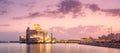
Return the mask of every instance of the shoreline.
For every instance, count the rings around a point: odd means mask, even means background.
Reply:
[[[86,45],[97,46],[102,47],[115,48],[120,49],[120,43],[80,43],[78,44]]]
[[[93,42],[89,43],[79,43],[81,42],[75,44],[77,44],[88,45],[93,46],[106,47],[111,48],[115,48],[120,49],[120,43],[98,43],[94,42],[93,44]],[[0,43],[20,43],[22,42],[16,41],[0,41]],[[50,44],[60,43],[64,43],[62,42],[57,42],[53,43],[49,43]],[[48,43],[33,43],[36,44],[48,44]],[[72,43],[74,42],[70,42],[68,43]],[[26,44],[25,42],[24,44]]]
[[[0,43],[20,43],[20,41],[0,41]]]

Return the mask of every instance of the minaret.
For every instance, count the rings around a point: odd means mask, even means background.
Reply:
[[[51,33],[51,44],[53,40],[53,33]]]
[[[44,31],[43,33],[43,43],[47,42],[45,40],[45,35],[46,35]]]
[[[30,37],[29,32],[30,28],[28,27],[27,26],[26,33],[26,43],[29,44],[29,41]]]

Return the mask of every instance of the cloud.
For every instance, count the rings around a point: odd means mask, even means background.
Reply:
[[[104,12],[109,15],[116,16],[120,16],[120,9],[102,9],[102,12]]]
[[[27,2],[23,3],[20,4],[20,5],[26,8],[27,8],[28,12],[29,11],[35,7],[36,2],[35,1],[31,1],[29,2],[25,3]]]
[[[30,14],[26,17],[30,18],[33,18],[42,16],[44,15],[38,12],[33,12],[35,13],[28,13]]]
[[[49,29],[55,36],[56,34],[56,38],[58,36],[65,37],[69,37],[70,35],[70,38],[77,37],[75,38],[80,38],[87,37],[91,36],[95,38],[99,36],[100,36],[106,32],[104,27],[106,27],[102,25],[98,25],[96,26],[80,26],[69,28],[65,29],[67,28],[59,27],[53,27]]]
[[[0,27],[6,27],[10,26],[10,24],[0,24]]]
[[[100,9],[98,5],[96,4],[87,4],[87,7],[94,12],[99,11],[100,11]]]
[[[82,3],[78,0],[63,0],[61,1],[56,5],[55,6],[56,9],[54,10],[47,10],[44,12],[48,15],[49,14],[52,16],[56,15],[57,16],[64,17],[66,15],[71,13],[73,17],[77,17],[78,15],[82,15],[83,11],[82,13]]]
[[[19,20],[23,19],[23,17],[12,17],[13,20]]]
[[[120,9],[104,9],[100,8],[97,4],[86,4],[86,7],[93,11],[93,12],[100,11],[106,13],[109,17],[109,15],[116,16],[120,16]]]
[[[56,8],[58,9],[54,10],[49,10],[45,11],[45,14],[49,15],[47,16],[52,16],[56,15],[56,17],[59,16],[59,17],[63,17],[68,14],[71,13],[72,13],[72,17],[75,18],[77,18],[77,16],[82,16],[86,15],[85,12],[87,11],[82,11],[88,8],[89,9],[94,13],[98,11],[100,11],[109,15],[116,16],[120,16],[120,9],[104,9],[100,8],[98,4],[93,4],[95,3],[91,4],[84,4],[82,3],[78,0],[63,0],[59,3],[58,4],[57,6],[56,4]],[[87,7],[84,9],[82,8]]]
[[[34,18],[48,17],[53,18],[63,18],[67,15],[69,15],[73,18],[78,18],[78,16],[81,17],[79,16],[83,17],[81,16],[87,16],[87,14],[84,14],[87,12],[86,9],[91,9],[89,10],[93,11],[88,13],[94,13],[99,12],[99,11],[108,15],[108,16],[112,15],[113,16],[120,16],[120,9],[104,9],[100,8],[98,4],[93,4],[95,3],[89,4],[85,4],[81,2],[78,0],[63,0],[53,6],[52,4],[52,6],[48,5],[50,7],[47,8],[46,6],[47,10],[44,10],[40,12],[34,12],[28,13],[28,15],[16,17],[11,18],[15,20],[20,20],[26,18],[24,19],[28,18],[27,19],[31,18],[29,19]],[[23,4],[23,6],[25,6],[31,9],[31,8],[35,7],[36,2],[32,2],[34,1]],[[3,13],[8,13],[5,11],[3,11]]]
[[[8,11],[6,10],[0,10],[0,15],[6,14]]]
[[[26,16],[24,16],[12,17],[13,20],[19,20],[24,19],[28,19],[31,18],[29,19],[40,17],[45,15],[39,12],[34,12],[32,13],[28,13],[28,15]]]
[[[13,2],[8,0],[0,0],[0,4],[8,5],[13,4]]]
[[[2,15],[6,13],[7,13],[9,8],[7,7],[10,6],[12,3],[13,5],[13,2],[8,0],[0,0],[0,15]]]
[[[64,14],[71,13],[69,12],[75,13],[79,13],[81,11],[82,7],[82,3],[78,0],[65,0],[61,2],[60,2],[58,6],[58,11]]]

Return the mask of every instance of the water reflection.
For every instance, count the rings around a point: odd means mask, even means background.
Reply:
[[[25,45],[27,46],[26,51],[27,49],[26,53],[51,53],[51,44],[28,44],[30,45]]]
[[[102,47],[92,46],[86,45],[72,44],[29,44],[31,45],[26,45],[26,53],[119,53],[120,51],[119,49],[109,48]]]
[[[25,45],[27,46],[26,49],[26,53],[79,53],[79,45],[65,44],[28,44],[30,45]]]
[[[112,48],[103,47],[93,46],[86,45],[74,44],[70,43],[70,44],[65,43],[67,44],[57,43],[59,44],[30,44],[30,45],[15,43],[1,43],[0,46],[0,53],[120,53],[120,49]]]

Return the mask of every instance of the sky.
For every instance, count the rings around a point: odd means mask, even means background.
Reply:
[[[111,33],[110,32],[112,27],[112,32],[115,33],[120,33],[120,0],[0,0],[0,40],[19,40],[19,36],[24,35],[25,35],[25,31],[28,26],[32,29],[33,29],[34,24],[40,24],[40,27],[44,29],[44,30],[50,34],[51,33],[53,33],[54,37],[55,37],[58,39],[74,39],[87,38],[91,36],[91,37],[96,38],[105,34]]]

